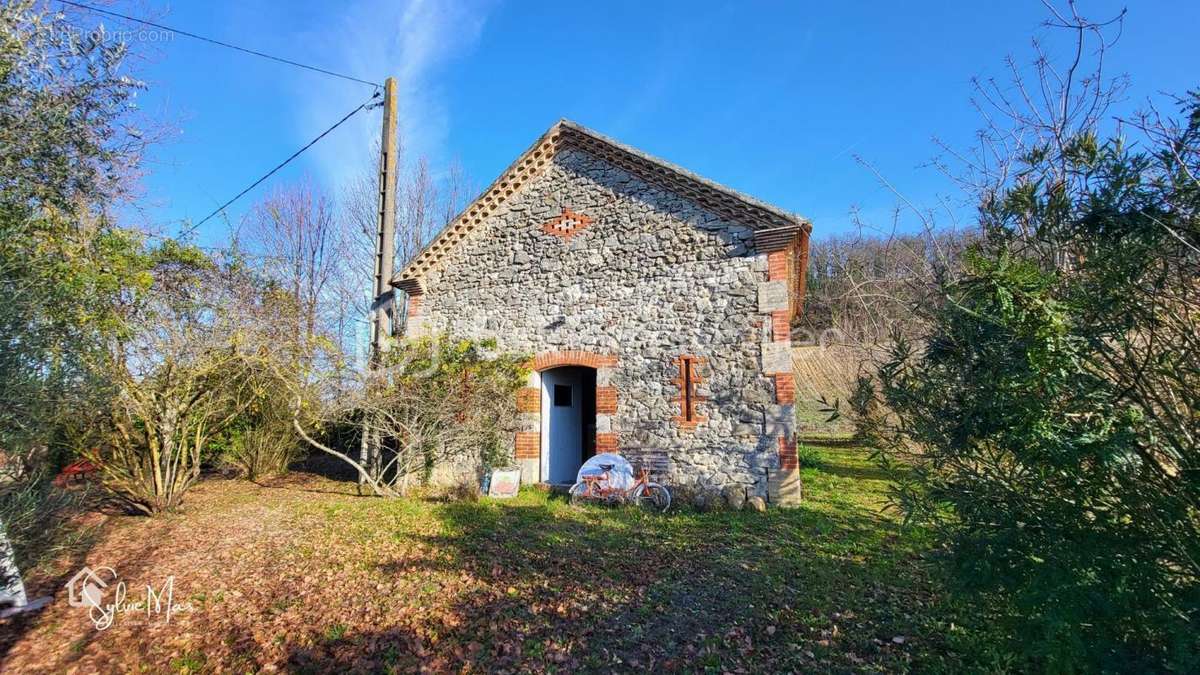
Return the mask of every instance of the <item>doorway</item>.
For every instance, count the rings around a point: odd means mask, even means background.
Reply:
[[[541,372],[542,391],[541,414],[541,473],[543,481],[552,484],[573,484],[582,463],[595,454],[595,406],[596,370],[587,367],[567,366]]]

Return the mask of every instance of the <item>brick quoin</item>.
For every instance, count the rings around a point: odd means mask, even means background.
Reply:
[[[531,369],[539,372],[547,369],[564,366],[581,366],[593,368],[612,367],[617,366],[617,356],[607,355],[578,350],[570,351],[563,351],[547,352],[537,355],[530,364]]]
[[[788,279],[788,270],[789,254],[788,250],[780,250],[768,252],[768,280],[772,281]]]
[[[540,432],[516,432],[515,437],[515,457],[518,459],[539,459],[541,450]]]
[[[617,413],[618,397],[618,393],[616,387],[596,387],[595,404],[595,414],[602,414],[613,415]]]
[[[415,316],[420,314],[422,295],[410,295],[408,299],[407,310],[407,316]]]
[[[776,342],[786,341],[790,340],[790,319],[788,310],[778,310],[771,313],[772,340]]]
[[[776,403],[781,404],[791,404],[795,402],[795,385],[794,376],[790,374],[778,373],[774,374],[776,397]]]
[[[595,447],[597,453],[610,452],[618,452],[618,445],[617,434],[612,432],[602,432],[596,434]]]
[[[778,437],[779,447],[780,470],[789,470],[798,469],[798,459],[795,441],[782,436]]]
[[[541,393],[539,389],[535,387],[528,387],[518,390],[517,395],[517,411],[523,413],[536,413],[540,411]]]

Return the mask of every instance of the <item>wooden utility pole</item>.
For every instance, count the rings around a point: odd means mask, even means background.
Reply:
[[[381,152],[379,164],[379,188],[375,274],[375,297],[372,305],[373,315],[372,323],[371,364],[373,368],[379,361],[381,353],[387,349],[387,340],[392,334],[392,309],[394,294],[390,285],[392,277],[395,246],[395,223],[397,155],[397,122],[396,81],[392,76],[385,80],[382,123]]]
[[[390,77],[385,80],[379,167],[379,181],[374,296],[371,308],[372,335],[368,368],[373,370],[379,366],[383,352],[387,350],[393,324],[392,312],[394,293],[391,288],[394,256],[397,156],[397,111],[395,78]],[[368,411],[364,416],[360,445],[360,465],[375,475],[379,471],[383,440],[374,428],[372,414]],[[360,493],[367,477],[359,475]],[[368,387],[380,385],[369,377]]]

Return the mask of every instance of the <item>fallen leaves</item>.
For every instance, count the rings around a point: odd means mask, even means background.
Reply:
[[[926,599],[908,568],[894,567],[878,530],[892,526],[882,516],[857,514],[843,523],[834,514],[848,507],[822,501],[821,483],[815,480],[808,509],[756,514],[678,514],[662,517],[627,510],[573,509],[541,493],[528,493],[506,503],[455,504],[355,498],[352,486],[293,475],[284,487],[266,488],[239,481],[211,480],[197,486],[185,512],[164,519],[110,518],[96,547],[33,583],[41,593],[60,591],[62,575],[83,563],[112,565],[132,586],[175,573],[178,592],[195,599],[197,610],[164,626],[128,622],[99,633],[61,597],[28,625],[5,624],[5,671],[211,670],[268,672],[302,670],[402,671],[705,670],[736,673],[769,670],[903,670],[912,662],[912,637]],[[827,492],[843,501],[853,485],[847,480]]]

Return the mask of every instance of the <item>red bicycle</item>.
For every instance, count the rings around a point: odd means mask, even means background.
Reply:
[[[611,485],[610,474],[615,465],[610,464],[601,464],[602,473],[582,476],[582,479],[571,487],[569,492],[571,504],[576,506],[588,502],[624,505],[630,502],[643,509],[660,512],[668,511],[671,503],[671,496],[668,490],[660,484],[650,481],[648,469],[643,468],[639,470],[631,486],[627,488]]]

